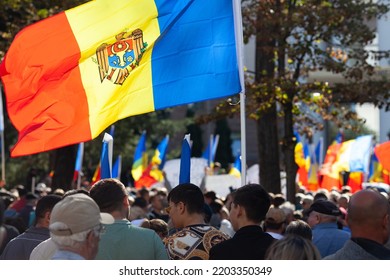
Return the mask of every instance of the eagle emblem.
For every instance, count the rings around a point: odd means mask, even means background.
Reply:
[[[102,82],[106,79],[118,85],[122,85],[133,69],[138,66],[143,54],[147,48],[147,43],[143,42],[143,33],[141,29],[136,29],[130,34],[122,32],[115,36],[116,42],[112,44],[108,44],[104,43],[96,49],[96,55],[99,73],[101,82]]]

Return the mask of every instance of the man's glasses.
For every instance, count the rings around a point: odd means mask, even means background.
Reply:
[[[101,223],[98,227],[97,225],[93,230],[96,236],[100,236],[105,233],[106,229],[107,228],[103,225]]]
[[[172,206],[167,206],[169,207],[164,208],[165,212],[168,214],[169,214],[172,208]],[[176,205],[180,203],[183,203],[184,206],[186,204],[183,202],[176,202],[178,203],[173,203]]]
[[[172,206],[169,206],[164,209],[167,214],[169,214],[172,208]]]

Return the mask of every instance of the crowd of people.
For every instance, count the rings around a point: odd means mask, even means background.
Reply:
[[[287,202],[283,194],[271,194],[258,184],[248,184],[233,191],[225,197],[219,197],[215,192],[204,190],[191,183],[180,184],[169,191],[162,187],[147,189],[129,189],[116,179],[103,179],[90,186],[68,191],[44,189],[31,194],[20,184],[5,195],[0,195],[0,260],[47,260],[54,259],[93,260],[189,260],[193,259],[228,260],[281,260],[390,259],[390,205],[387,194],[374,189],[361,190],[352,194],[347,186],[340,190],[310,192],[300,187],[297,191],[295,203]]]

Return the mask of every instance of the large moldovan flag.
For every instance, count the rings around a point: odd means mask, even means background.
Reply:
[[[76,143],[85,142],[95,138],[108,126],[120,119],[169,107],[232,95],[241,92],[235,33],[235,17],[233,9],[233,0],[179,0],[99,0],[89,2],[41,21],[22,30],[15,38],[0,67],[0,73],[6,92],[8,113],[13,124],[19,132],[19,138],[11,153],[13,157],[37,153]]]

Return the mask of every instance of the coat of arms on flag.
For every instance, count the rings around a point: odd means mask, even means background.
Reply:
[[[143,42],[143,33],[141,29],[136,29],[130,34],[122,32],[116,35],[116,42],[112,44],[108,44],[104,43],[97,48],[96,52],[97,62],[99,66],[99,71],[101,82],[102,82],[106,79],[114,82],[114,84],[122,85],[133,69],[138,65],[147,46],[147,42]]]

